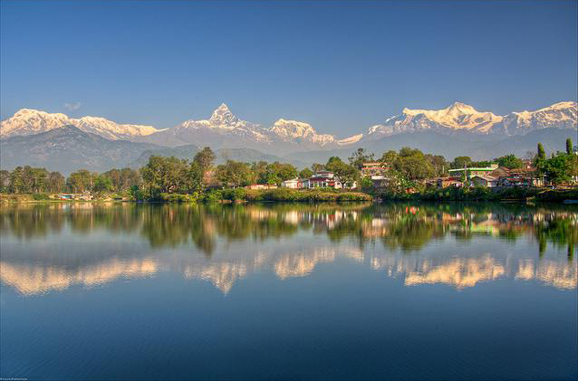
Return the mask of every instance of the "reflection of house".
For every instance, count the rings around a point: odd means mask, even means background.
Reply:
[[[336,177],[335,177],[333,173],[328,171],[321,171],[316,173],[309,179],[308,184],[308,188],[322,187],[326,187],[338,189],[342,188],[343,186],[340,180]]]
[[[474,186],[478,186],[491,188],[496,187],[498,183],[498,179],[495,178],[490,176],[489,176],[476,175],[471,177],[471,184]]]
[[[384,176],[387,169],[385,163],[381,162],[364,162],[361,169],[361,173],[363,177]]]

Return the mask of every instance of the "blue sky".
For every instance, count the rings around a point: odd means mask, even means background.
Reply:
[[[205,118],[223,101],[241,118],[268,125],[280,117],[310,122],[320,131],[346,135],[359,132],[389,116],[399,114],[403,108],[442,108],[457,100],[502,114],[512,111],[537,109],[562,100],[577,100],[577,1],[459,2],[455,1],[289,2],[166,1],[128,2],[43,2],[1,1],[0,104],[2,120],[24,107],[79,116],[103,116],[119,122],[148,124],[168,128],[184,120]]]

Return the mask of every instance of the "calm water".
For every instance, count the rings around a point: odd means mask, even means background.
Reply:
[[[335,378],[342,379],[577,379],[577,275],[578,207],[545,207],[493,204],[286,205],[208,206],[58,204],[45,206],[3,207],[0,212],[1,286],[0,376],[36,379],[176,379]]]

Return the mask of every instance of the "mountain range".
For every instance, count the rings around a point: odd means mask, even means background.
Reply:
[[[565,137],[576,138],[578,122],[578,106],[576,102],[562,102],[534,111],[512,112],[503,116],[487,111],[481,112],[469,105],[458,102],[440,110],[403,109],[401,114],[387,118],[381,123],[369,127],[366,132],[343,138],[317,132],[314,127],[305,122],[280,118],[268,127],[239,119],[224,103],[215,109],[208,120],[187,120],[173,127],[161,129],[149,125],[121,124],[104,118],[87,116],[76,119],[60,113],[51,113],[29,109],[22,109],[0,123],[2,169],[16,165],[31,164],[68,170],[82,167],[101,171],[107,166],[136,165],[153,152],[163,155],[190,156],[193,148],[208,146],[223,154],[218,159],[272,160],[276,158],[303,166],[325,161],[331,154],[347,158],[355,148],[362,147],[379,154],[384,151],[409,146],[445,156],[449,159],[459,155],[467,155],[477,159],[486,159],[509,153],[523,154],[534,149],[537,141],[541,141],[552,150],[563,149]],[[561,141],[550,141],[555,137]]]

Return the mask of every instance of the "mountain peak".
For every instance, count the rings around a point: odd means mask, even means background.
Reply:
[[[473,106],[460,102],[455,102],[447,108],[448,112],[469,114],[477,113],[477,111]]]
[[[231,125],[238,124],[239,120],[230,110],[228,106],[223,102],[218,108],[214,110],[211,116],[210,120],[213,124],[222,125]]]

